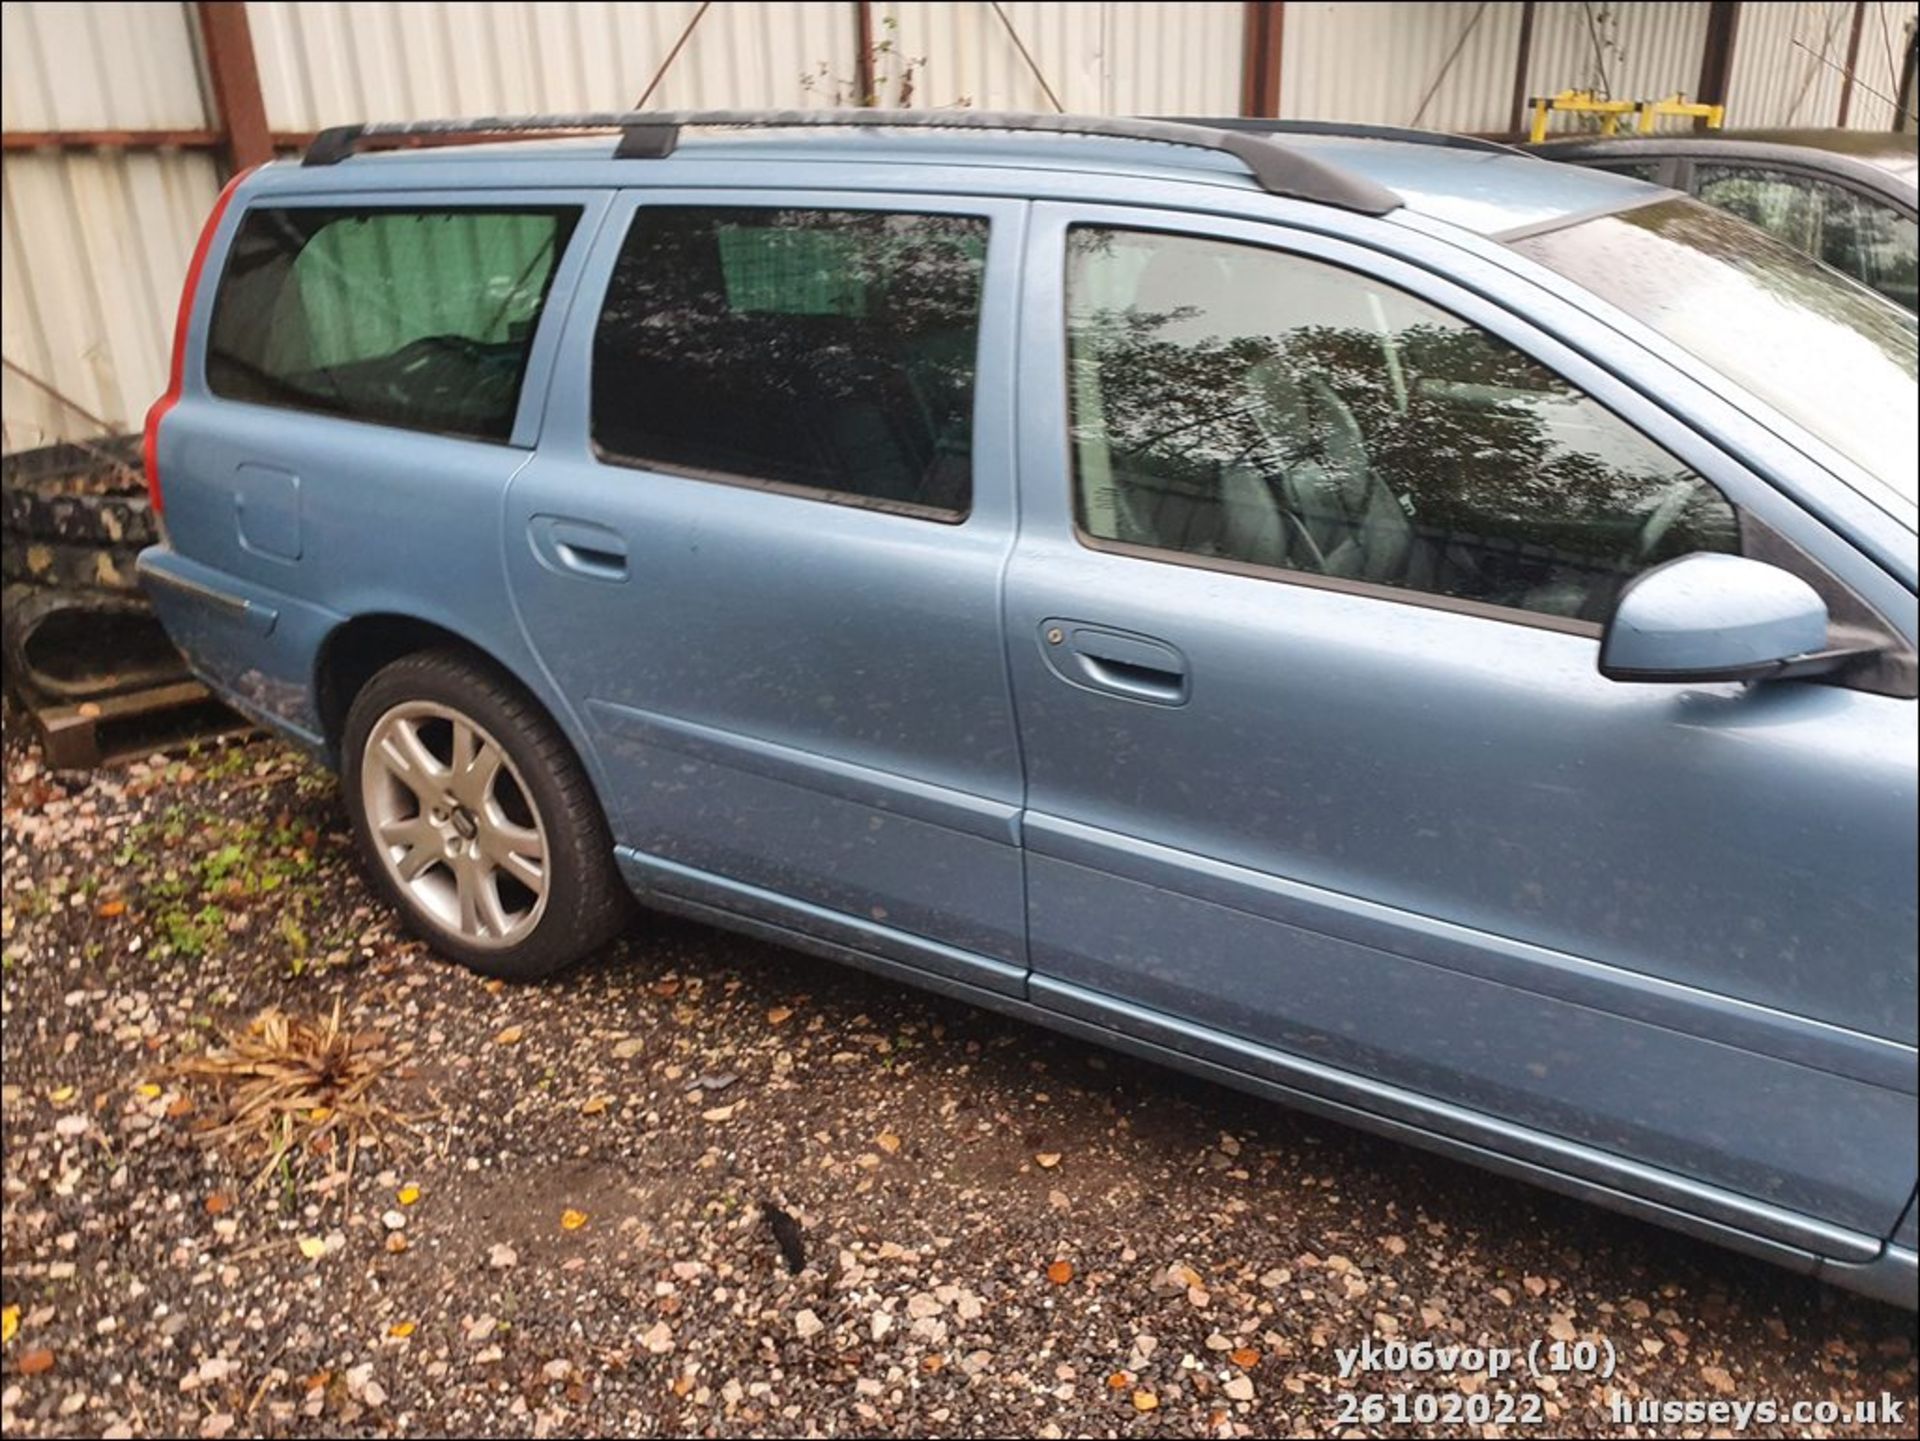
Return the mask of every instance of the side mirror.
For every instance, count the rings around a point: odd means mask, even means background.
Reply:
[[[1602,636],[1599,671],[1615,681],[1666,683],[1778,679],[1832,674],[1874,650],[1828,648],[1828,610],[1818,593],[1805,581],[1775,566],[1727,554],[1693,553],[1651,569],[1627,583]]]

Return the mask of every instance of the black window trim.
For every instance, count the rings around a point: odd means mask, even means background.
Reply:
[[[1605,628],[1601,623],[1376,582],[1322,575],[1224,558],[1206,556],[1095,536],[1082,528],[1076,509],[1072,528],[1079,543],[1093,551],[1361,597],[1402,603],[1587,638],[1598,642]]]
[[[864,495],[856,492],[770,479],[739,473],[633,458],[607,449],[589,433],[589,447],[596,462],[606,466],[721,485],[956,526],[964,524],[973,514],[971,483],[968,488],[969,504],[958,509]]]
[[[565,201],[516,200],[500,201],[478,199],[425,203],[393,198],[382,193],[352,192],[336,195],[308,193],[291,196],[264,194],[255,197],[233,220],[208,310],[204,338],[192,357],[193,377],[209,401],[270,413],[291,412],[335,422],[531,453],[538,450],[545,391],[535,396],[527,384],[540,330],[549,324],[562,325],[571,306],[571,297],[555,313],[551,304],[554,286],[566,261],[578,246],[590,244],[596,226],[590,223],[591,203],[575,194]],[[562,215],[571,212],[574,220],[564,245],[556,252],[542,291],[534,332],[516,392],[513,421],[505,437],[376,419],[290,400],[278,403],[223,395],[214,388],[208,371],[212,334],[241,227],[252,214],[273,210],[309,210],[419,214],[464,213]],[[515,440],[529,404],[537,406],[531,435],[523,444]]]
[[[974,391],[969,422],[969,470],[966,506],[954,508],[869,496],[858,492],[627,456],[604,447],[594,432],[592,410],[594,351],[613,270],[595,300],[586,369],[586,429],[589,452],[599,465],[727,486],[956,527],[965,525],[974,514],[973,439],[978,434],[983,390],[980,379],[989,302],[988,283],[1000,215],[990,209],[967,209],[963,201],[989,198],[946,195],[835,193],[826,202],[809,192],[788,198],[784,187],[770,196],[754,195],[738,198],[724,192],[707,198],[698,191],[644,194],[626,213],[615,242],[614,269],[637,221],[648,210],[666,209],[855,211],[863,214],[927,216],[978,220],[986,227],[986,246],[980,273],[980,299],[974,339]]]

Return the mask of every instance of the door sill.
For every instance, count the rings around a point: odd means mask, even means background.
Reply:
[[[1653,1223],[1902,1305],[1913,1306],[1914,1269],[1903,1253],[1891,1266],[1885,1241],[1604,1151],[1273,1050],[983,957],[618,846],[617,862],[641,901],[658,909],[783,945],[1036,1024]]]

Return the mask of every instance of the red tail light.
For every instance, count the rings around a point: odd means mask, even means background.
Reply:
[[[145,419],[142,455],[152,509],[157,515],[163,512],[163,497],[157,458],[157,449],[160,423],[180,398],[183,385],[189,327],[196,293],[214,234],[236,189],[251,169],[235,174],[221,191],[205,222],[190,261],[177,314],[171,357],[170,379],[167,391],[150,406]]]

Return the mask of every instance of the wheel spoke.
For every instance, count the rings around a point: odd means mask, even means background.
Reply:
[[[545,847],[539,832],[504,821],[483,821],[480,842],[483,855],[497,869],[504,872],[537,897],[545,893]]]
[[[388,772],[414,792],[424,806],[436,795],[448,772],[426,748],[414,723],[402,717],[385,726],[379,742],[379,750]]]
[[[383,845],[406,847],[401,856],[391,861],[396,873],[402,881],[411,882],[442,857],[439,837],[421,814],[412,817],[390,820],[378,826],[378,835]]]
[[[474,868],[474,882],[478,895],[481,925],[486,932],[497,938],[505,937],[513,926],[499,895],[496,871],[478,863]]]
[[[469,861],[454,865],[453,870],[456,883],[459,921],[459,930],[466,936],[478,936],[482,934],[479,911],[481,882],[477,867]]]
[[[476,737],[470,729],[460,727],[455,730],[454,766],[452,772],[451,787],[459,800],[476,813],[482,813],[488,806],[495,783],[504,762],[504,755],[494,743]],[[466,743],[464,750],[461,742],[464,737]]]

